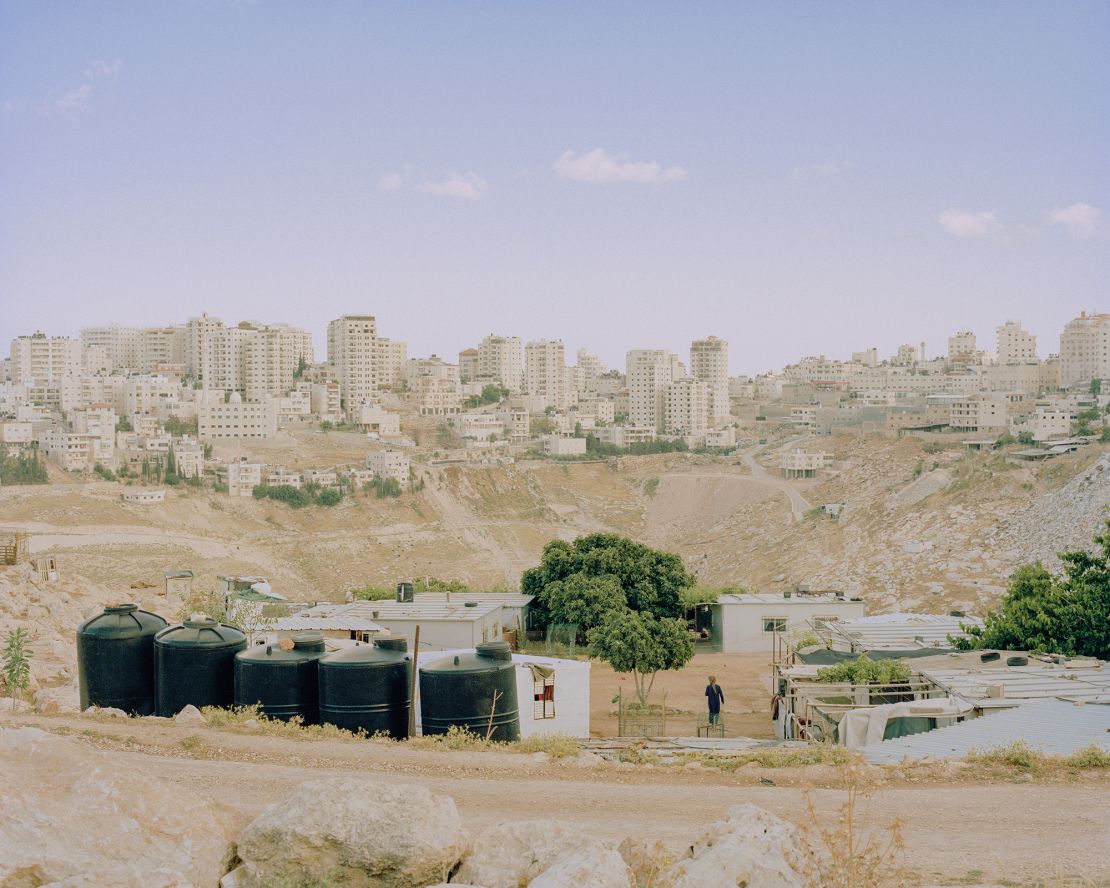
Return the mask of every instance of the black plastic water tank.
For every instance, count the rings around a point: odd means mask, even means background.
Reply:
[[[421,723],[423,735],[445,734],[452,725],[467,729],[480,737],[501,742],[516,741],[520,736],[520,728],[515,669],[509,644],[505,642],[487,642],[477,646],[475,653],[441,659],[420,667]]]
[[[219,623],[207,616],[197,615],[180,624],[163,629],[154,638],[155,670],[157,686],[157,715],[171,717],[190,704],[200,708],[205,706],[230,707],[234,699],[234,665],[236,653],[247,646],[246,635],[234,627]]]
[[[318,662],[319,700],[320,721],[354,732],[363,730],[370,735],[381,732],[387,733],[396,740],[408,737],[412,661],[408,656],[406,638],[376,638],[373,645],[359,645],[329,654]]]
[[[167,626],[167,621],[156,614],[141,610],[135,604],[125,603],[105,608],[104,612],[82,623],[76,633],[80,702],[82,711],[92,706],[118,708],[132,715],[144,716],[154,714],[156,701],[153,641],[156,634]]]
[[[260,711],[268,717],[287,721],[298,715],[304,724],[317,724],[319,714],[318,703],[317,662],[326,654],[324,637],[316,631],[297,635],[277,643],[254,647],[240,652],[235,656],[234,701],[236,706],[259,705]]]

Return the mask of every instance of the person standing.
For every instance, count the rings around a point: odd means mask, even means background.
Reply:
[[[722,690],[715,677],[711,675],[708,678],[708,682],[705,692],[707,698],[709,715],[708,718],[709,724],[718,724],[720,720],[720,711],[721,705],[724,701],[724,695]]]

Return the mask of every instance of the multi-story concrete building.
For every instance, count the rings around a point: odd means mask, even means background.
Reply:
[[[413,398],[420,414],[436,416],[458,414],[461,409],[462,399],[457,380],[450,378],[440,378],[429,376],[423,376],[416,379],[414,384],[410,386]]]
[[[676,356],[669,351],[658,349],[629,351],[627,357],[627,384],[629,396],[629,424],[636,427],[648,427],[658,432],[663,431],[665,418],[664,399],[666,387],[676,379],[682,377],[681,365]]]
[[[386,338],[378,338],[376,342],[378,365],[376,374],[378,387],[382,389],[389,389],[402,379],[403,369],[407,360],[407,346],[405,342]]]
[[[378,360],[376,322],[372,315],[346,315],[328,323],[328,360],[333,368],[340,386],[341,401],[344,411],[351,412],[365,401],[372,400],[377,391],[377,374]]]
[[[198,405],[198,436],[201,441],[254,439],[272,438],[277,432],[277,400],[270,398],[257,402],[244,402],[238,392],[233,392],[227,403],[204,401]]]
[[[828,464],[829,456],[824,451],[808,452],[799,448],[780,453],[780,469],[782,477],[791,479],[806,478],[811,478],[815,476],[817,471]]]
[[[311,412],[317,416],[323,421],[338,421],[342,416],[340,383],[329,380],[316,383],[304,383],[300,384],[307,387],[311,396]]]
[[[365,432],[383,437],[398,437],[401,431],[400,415],[387,410],[379,404],[364,403],[358,409],[354,417],[355,424]]]
[[[217,478],[225,483],[230,497],[250,497],[255,487],[261,484],[262,472],[261,464],[248,462],[241,460],[217,468]]]
[[[88,350],[101,349],[107,354],[112,370],[139,369],[142,339],[142,331],[138,328],[114,324],[101,327],[87,327],[80,330],[80,338],[83,348]]]
[[[243,392],[247,400],[260,400],[266,396],[278,397],[286,394],[293,387],[299,367],[314,364],[314,351],[310,334],[302,329],[282,324],[264,326],[256,329],[246,342],[243,371]]]
[[[457,385],[459,378],[459,368],[455,365],[449,364],[435,354],[427,358],[410,358],[405,363],[403,373],[405,381],[411,392],[415,391],[419,384],[419,380],[426,378],[448,380]]]
[[[948,361],[953,362],[970,362],[975,358],[977,351],[975,334],[971,331],[960,331],[948,338]]]
[[[95,462],[94,453],[99,439],[97,435],[88,433],[69,432],[57,427],[52,427],[43,432],[41,438],[42,446],[48,457],[65,471],[88,471]]]
[[[203,448],[200,443],[190,438],[184,436],[172,444],[176,473],[180,478],[199,478],[203,474],[204,462]]]
[[[592,433],[598,438],[599,442],[621,448],[628,448],[635,444],[644,443],[655,440],[657,431],[652,427],[642,427],[618,425],[611,425],[597,428]]]
[[[1020,365],[1037,363],[1036,344],[1036,337],[1023,329],[1019,321],[1009,320],[996,329],[997,338],[996,355],[997,363],[1001,365]]]
[[[211,375],[211,335],[224,327],[223,321],[203,313],[200,317],[188,318],[185,327],[184,354],[185,372],[196,381],[212,385]]]
[[[560,410],[565,409],[567,405],[565,354],[564,343],[560,340],[541,340],[528,343],[525,352],[525,387],[528,394],[543,400],[545,407],[554,407]]]
[[[152,373],[163,367],[180,365],[184,367],[185,361],[186,327],[182,325],[144,328],[141,332],[138,354],[138,369],[145,373]]]
[[[104,402],[92,402],[85,407],[71,411],[70,419],[74,432],[93,436],[91,458],[95,461],[110,465],[114,459],[114,447],[118,417],[113,407]]]
[[[584,348],[578,350],[574,370],[574,385],[579,395],[594,394],[598,389],[598,380],[606,371],[599,357],[591,354]]]
[[[1008,431],[1016,418],[1028,414],[1033,408],[1022,392],[984,392],[970,397],[953,400],[950,404],[949,426],[953,431],[1003,433]]]
[[[1095,379],[1110,378],[1110,314],[1105,313],[1089,315],[1083,312],[1065,326],[1060,339],[1060,386],[1069,387]]]
[[[80,340],[63,337],[48,337],[39,331],[29,336],[20,336],[12,340],[10,352],[11,380],[15,384],[54,383],[68,376],[79,376],[82,372],[82,345]]]
[[[664,430],[665,434],[695,436],[702,435],[709,426],[709,410],[710,392],[709,385],[703,380],[692,376],[675,380],[666,386],[664,392]]]
[[[478,348],[478,378],[485,381],[497,381],[513,394],[518,394],[524,390],[524,374],[522,366],[523,355],[520,336],[503,336],[491,334],[483,338]]]
[[[366,467],[378,478],[385,480],[391,479],[397,481],[404,489],[408,487],[410,476],[410,462],[408,456],[402,452],[390,450],[373,451],[366,457]]]
[[[728,343],[714,335],[702,340],[695,340],[691,345],[691,355],[690,370],[692,376],[703,381],[708,388],[709,398],[708,412],[709,424],[713,425],[727,421],[731,413],[728,385]]]
[[[475,380],[479,374],[479,350],[471,347],[460,352],[458,358],[458,368],[460,381],[465,383]]]

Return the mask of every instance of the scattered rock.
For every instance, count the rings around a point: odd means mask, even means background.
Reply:
[[[389,784],[361,778],[343,777],[305,782],[284,800],[268,806],[246,828],[238,838],[238,855],[244,864],[223,879],[220,888],[257,888],[283,880],[298,884],[297,879],[322,878],[353,888],[405,888],[442,881],[451,872],[467,848],[454,800],[418,786]]]
[[[577,756],[567,761],[570,765],[583,768],[592,767],[596,767],[604,764],[605,760],[603,757],[595,753],[587,751],[581,751]]]
[[[632,872],[616,849],[600,847],[579,850],[561,856],[548,868],[529,883],[529,888],[636,888]]]
[[[704,767],[703,763],[699,760],[693,760],[686,762],[683,766],[683,768],[690,771],[703,769]]]
[[[505,823],[487,829],[476,837],[455,878],[462,882],[470,882],[494,888],[516,888],[529,883],[567,854],[580,851],[601,851],[611,847],[583,833],[581,829],[553,820],[542,819]]]
[[[0,859],[0,886],[64,885],[68,887],[110,885],[116,888],[166,888],[186,885],[215,886],[233,857],[234,814],[186,787],[164,782],[127,766],[118,765],[110,757],[83,744],[32,728],[0,730]]]
[[[185,725],[206,724],[207,722],[205,717],[196,706],[189,704],[174,716],[174,721],[179,724]]]
[[[643,840],[631,838],[625,839],[618,848],[619,853],[630,870],[637,885],[656,886],[660,885],[660,876],[668,865],[668,851],[660,840],[650,844]]]
[[[103,708],[93,706],[83,711],[81,714],[88,717],[129,718],[128,714],[120,709],[112,707],[107,707]]]
[[[44,714],[66,712],[71,713],[80,712],[79,695],[77,687],[70,685],[58,687],[41,689],[34,696],[34,707],[36,712]]]
[[[759,886],[763,888],[799,888],[809,882],[809,857],[797,832],[791,824],[753,805],[748,804],[730,808],[727,820],[712,824],[693,846],[691,855],[670,868],[664,876],[663,883],[673,888],[735,888],[739,885]]]

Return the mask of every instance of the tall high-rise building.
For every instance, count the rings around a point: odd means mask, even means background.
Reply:
[[[629,401],[629,423],[634,426],[651,428],[658,432],[664,431],[665,412],[664,397],[666,386],[683,375],[681,363],[673,353],[659,349],[629,351],[626,360],[626,377]]]
[[[574,376],[575,386],[579,394],[597,393],[597,380],[607,371],[598,356],[590,354],[585,348],[578,349]]]
[[[562,340],[541,340],[528,343],[525,352],[525,386],[528,394],[543,399],[546,406],[565,409],[568,403],[566,385],[565,350]]]
[[[223,321],[203,313],[200,317],[188,318],[185,328],[184,359],[186,374],[192,377],[196,382],[211,385],[211,335],[224,327]]]
[[[284,395],[294,387],[296,373],[302,361],[306,366],[314,363],[314,351],[310,334],[302,329],[283,324],[256,327],[245,342],[243,372],[243,392],[247,401],[261,400],[267,395],[276,397]]]
[[[82,371],[82,344],[80,340],[63,337],[48,337],[39,331],[29,336],[20,336],[12,340],[10,352],[10,367],[11,381],[20,384],[57,382],[66,377],[80,375]]]
[[[706,431],[710,424],[710,408],[711,390],[709,385],[703,380],[694,376],[687,376],[673,381],[665,387],[663,401],[664,405],[663,430],[666,434],[685,435],[698,435]]]
[[[1036,345],[1036,337],[1024,330],[1018,321],[1009,320],[996,329],[997,339],[997,363],[1004,365],[1032,364],[1037,362]]]
[[[349,413],[357,409],[361,404],[374,398],[377,390],[377,372],[378,361],[376,323],[374,316],[364,315],[346,315],[328,323],[328,360],[334,370],[340,386],[342,408]]]
[[[390,388],[401,379],[407,358],[407,344],[403,341],[380,337],[376,343],[378,363],[376,371],[377,385],[383,389]]]
[[[108,326],[81,328],[80,335],[82,346],[86,348],[103,347],[113,370],[139,368],[142,335],[139,328],[122,326],[118,324],[112,324]]]
[[[479,349],[469,348],[459,352],[458,359],[458,365],[460,380],[463,382],[469,382],[477,378],[479,374]]]
[[[186,329],[183,325],[173,326],[144,328],[141,332],[138,361],[138,367],[141,372],[148,373],[153,372],[155,368],[164,365],[185,364],[185,351]]]
[[[728,380],[728,343],[714,335],[702,340],[695,340],[691,345],[691,356],[690,371],[692,376],[703,381],[708,388],[709,406],[709,422],[714,425],[727,421],[731,414]]]
[[[519,394],[524,388],[522,361],[523,354],[520,337],[514,336],[503,336],[491,334],[483,338],[478,348],[478,377],[483,380],[498,381],[513,394]]]
[[[1110,314],[1105,313],[1089,315],[1083,311],[1079,317],[1072,320],[1065,326],[1060,338],[1060,386],[1069,386],[1095,379],[1110,378]]]

